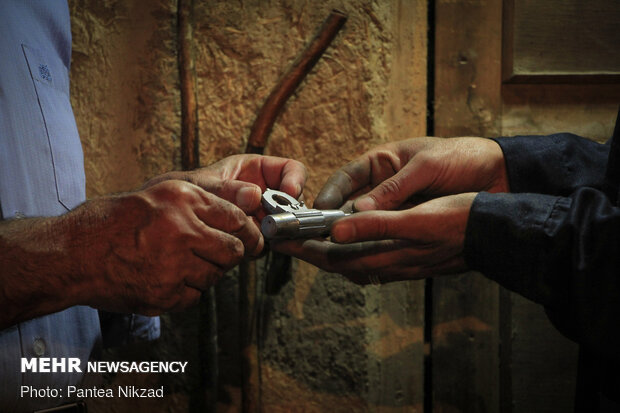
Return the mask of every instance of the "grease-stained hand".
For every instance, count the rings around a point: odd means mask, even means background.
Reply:
[[[152,315],[183,309],[197,302],[202,292],[219,280],[225,272],[239,263],[245,255],[256,255],[262,250],[264,241],[257,227],[244,212],[233,204],[206,191],[194,184],[177,180],[166,180],[140,191],[89,201],[65,217],[66,225],[73,230],[73,242],[78,246],[82,264],[80,269],[87,287],[81,291],[82,304],[113,311],[138,313]]]
[[[498,144],[490,139],[470,137],[448,139],[425,137],[390,143],[374,148],[334,173],[317,196],[314,208],[330,209],[346,207],[358,212],[335,223],[332,228],[331,241],[321,240],[290,241],[273,244],[275,250],[301,258],[327,271],[341,273],[355,282],[365,284],[376,280],[386,282],[460,272],[466,269],[463,254],[464,239],[470,210],[477,191],[508,192],[509,188],[503,154]]]
[[[379,210],[392,210],[400,208],[411,202],[415,203],[438,196],[470,192],[508,192],[509,188],[503,154],[498,144],[490,139],[473,137],[449,138],[422,137],[387,144],[376,147],[343,167],[331,176],[317,197],[314,206],[321,209],[340,208],[347,200],[355,199],[353,207],[356,211]]]
[[[377,281],[384,283],[403,280],[418,279],[439,275],[459,273],[466,270],[463,254],[464,237],[471,205],[476,193],[466,193],[436,198],[408,209],[396,211],[375,211],[359,212],[338,221],[332,227],[331,240],[317,239],[272,242],[271,246],[274,250],[300,258],[328,272],[340,273],[356,283],[365,284]]]

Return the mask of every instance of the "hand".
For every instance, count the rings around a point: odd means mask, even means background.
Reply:
[[[259,220],[266,214],[261,207],[261,196],[266,188],[279,189],[296,198],[300,196],[307,178],[307,173],[303,164],[295,160],[270,156],[250,154],[246,155],[234,155],[223,159],[209,166],[192,171],[186,172],[181,171],[164,174],[154,178],[147,182],[144,187],[150,186],[168,179],[186,180],[236,205],[249,215],[253,215]]]
[[[77,247],[76,260],[83,265],[77,273],[87,274],[81,281],[88,287],[82,289],[82,303],[106,310],[154,315],[166,311],[186,308],[199,300],[201,293],[221,278],[224,272],[238,264],[244,255],[257,255],[263,248],[263,239],[258,229],[240,208],[192,184],[176,180],[168,180],[137,192],[90,201],[66,216],[64,224],[75,230],[71,237]]]
[[[353,207],[356,211],[379,210],[389,210],[401,208],[413,197],[414,203],[437,196],[470,192],[508,192],[509,188],[503,154],[498,144],[490,139],[470,137],[445,139],[428,137],[411,139],[379,146],[351,162],[332,175],[317,197],[314,206],[321,209],[332,209],[341,207],[346,201],[359,196],[355,201]]]
[[[470,210],[476,193],[466,193],[433,199],[409,209],[397,211],[376,211],[360,212],[337,221],[332,228],[332,241],[313,239],[298,241],[273,242],[271,246],[274,250],[300,258],[326,271],[340,273],[358,284],[367,284],[377,281],[383,283],[402,280],[418,279],[438,275],[458,273],[467,269],[464,261],[463,252],[465,233]]]

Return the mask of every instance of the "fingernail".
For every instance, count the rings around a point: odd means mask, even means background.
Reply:
[[[356,211],[361,211],[376,210],[377,206],[376,202],[373,198],[369,197],[362,197],[360,198],[354,202],[353,209]]]
[[[349,224],[345,223],[338,224],[340,225],[335,225],[332,229],[331,237],[333,241],[340,243],[347,243],[355,239],[356,234],[356,230],[354,225]]]
[[[261,193],[259,188],[254,186],[248,186],[242,188],[237,192],[236,197],[236,205],[240,208],[245,211],[251,211],[255,209],[258,205],[260,203]]]

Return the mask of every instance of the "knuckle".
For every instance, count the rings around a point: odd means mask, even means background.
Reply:
[[[124,211],[130,210],[131,212],[135,211],[142,213],[147,212],[156,208],[156,202],[148,191],[142,191],[134,192],[124,195],[120,199],[120,206],[121,204]]]
[[[170,192],[171,195],[182,199],[187,199],[193,197],[194,193],[194,187],[190,184],[186,182],[182,181],[170,181],[171,185]]]
[[[218,282],[224,277],[225,271],[221,269],[214,267],[205,275],[204,280],[204,285],[205,289],[206,289]]]
[[[401,193],[402,185],[399,180],[392,177],[385,180],[382,184],[379,191],[380,195],[385,195],[387,196]]]
[[[227,214],[228,227],[228,231],[234,234],[242,232],[247,229],[248,223],[248,218],[243,211],[237,208],[230,207]]]
[[[185,201],[193,197],[194,193],[194,186],[187,182],[179,180],[170,180],[161,183],[157,185],[157,186],[160,191],[159,195],[161,195],[163,199],[170,200],[177,200]]]
[[[225,185],[227,181],[213,177],[208,177],[202,180],[202,184],[203,188],[213,194],[217,194],[222,193],[225,189]],[[211,194],[207,194],[207,198],[210,198]]]
[[[429,168],[436,162],[437,162],[436,156],[433,155],[427,151],[424,151],[417,153],[414,158],[416,163],[420,169],[424,169]]]
[[[235,239],[235,240],[232,244],[231,251],[233,259],[237,262],[234,263],[237,263],[243,258],[245,250],[244,245],[241,240],[237,239]]]
[[[364,162],[359,159],[357,159],[350,162],[341,169],[335,172],[332,176],[334,179],[334,183],[338,182],[342,182],[351,187],[356,181],[363,181],[367,180],[368,174],[369,172]]]
[[[223,256],[223,265],[227,268],[231,268],[238,264],[244,257],[245,249],[242,241],[234,237],[226,246],[226,252]]]

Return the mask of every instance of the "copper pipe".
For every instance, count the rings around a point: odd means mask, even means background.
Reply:
[[[282,77],[261,108],[251,130],[245,152],[262,154],[267,143],[268,138],[276,119],[288,99],[311,70],[331,43],[348,18],[345,14],[337,10],[332,10],[315,37],[296,60],[286,74]]]

